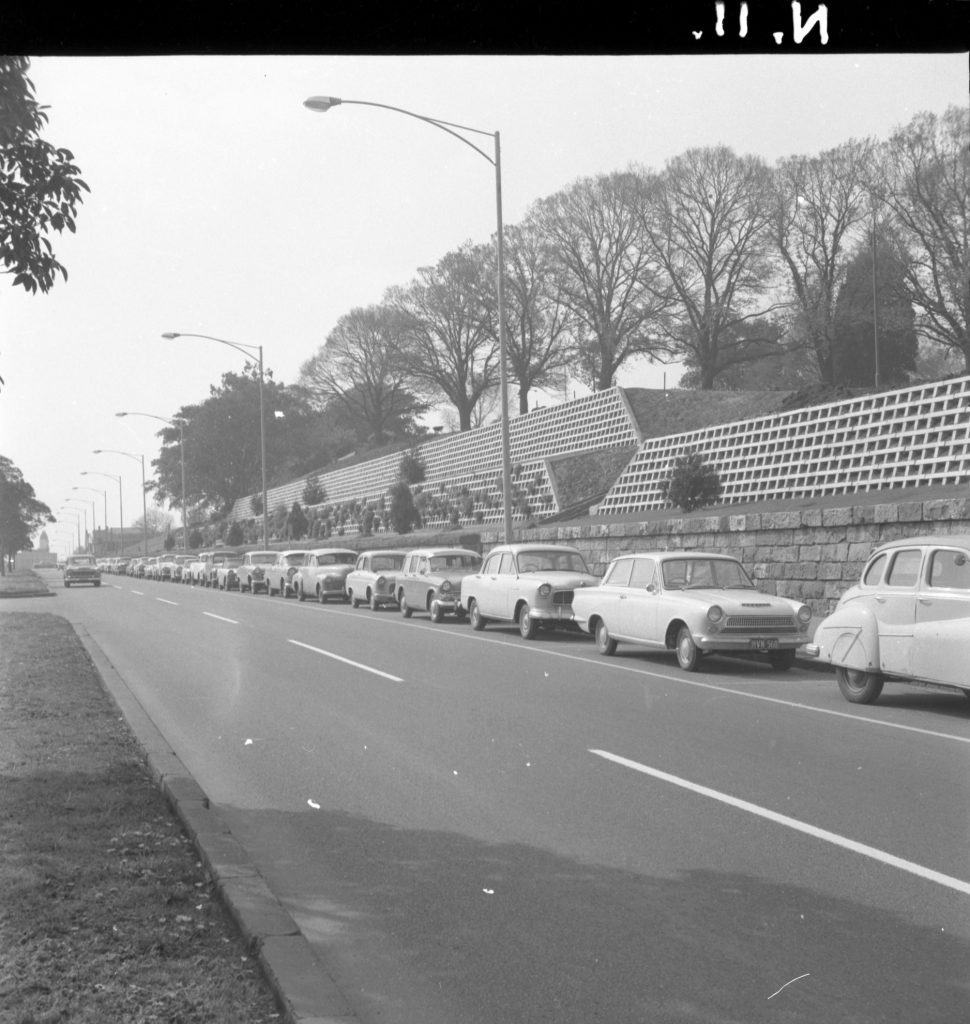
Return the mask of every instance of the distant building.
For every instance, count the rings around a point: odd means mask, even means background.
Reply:
[[[38,544],[36,548],[29,551],[18,552],[15,557],[14,566],[16,570],[24,570],[31,569],[38,563],[45,562],[52,563],[56,562],[56,557],[50,552],[49,539],[46,531],[42,531],[38,539]]]

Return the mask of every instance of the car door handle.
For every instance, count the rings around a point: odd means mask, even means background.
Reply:
[[[932,605],[933,603],[932,599],[923,598],[919,598],[919,603],[923,605]]]

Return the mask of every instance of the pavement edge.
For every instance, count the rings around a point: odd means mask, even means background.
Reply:
[[[258,963],[284,1014],[287,1024],[357,1024],[358,1019],[325,966],[320,962],[293,919],[271,890],[223,819],[113,665],[81,623],[70,623],[93,663],[103,687],[124,718],[145,755],[150,772],[180,820],[214,882],[220,898]]]

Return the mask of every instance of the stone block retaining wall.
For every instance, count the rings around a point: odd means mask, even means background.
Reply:
[[[723,511],[666,517],[654,515],[647,519],[561,525],[516,530],[516,540],[553,542],[573,545],[581,549],[594,570],[600,573],[611,559],[625,552],[683,548],[715,551],[737,556],[766,592],[807,602],[817,617],[831,613],[840,595],[857,580],[872,548],[887,540],[924,535],[970,534],[970,499],[960,487],[961,496],[954,497],[821,506],[817,500],[809,506],[778,511]],[[499,533],[488,530],[480,532],[484,551],[502,541]]]

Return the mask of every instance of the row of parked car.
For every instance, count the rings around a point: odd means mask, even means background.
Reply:
[[[858,583],[843,596],[835,613],[824,620],[811,636],[812,611],[805,603],[760,592],[740,562],[731,556],[699,551],[657,551],[623,554],[612,561],[601,578],[591,573],[579,549],[559,544],[523,543],[495,546],[484,558],[472,550],[451,547],[362,551],[334,548],[257,551],[212,550],[195,555],[160,556],[156,563],[134,567],[134,573],[212,588],[325,602],[336,600],[377,609],[394,604],[405,618],[422,612],[437,623],[446,617],[465,619],[478,631],[493,623],[515,624],[524,639],[533,639],[539,630],[578,629],[592,636],[601,655],[612,656],[621,642],[675,653],[682,669],[696,671],[705,655],[718,653],[760,658],[782,671],[793,665],[797,652],[834,664],[841,693],[852,703],[875,701],[886,678],[955,686],[970,694],[966,664],[970,656],[970,537],[926,537],[895,541],[874,551]]]

